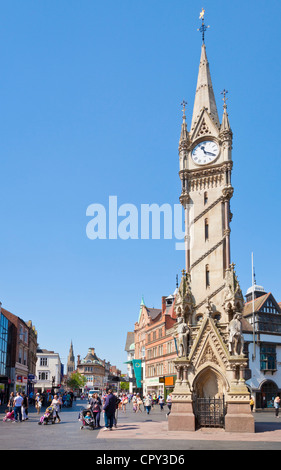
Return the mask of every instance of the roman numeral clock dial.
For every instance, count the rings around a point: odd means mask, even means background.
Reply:
[[[197,145],[196,145],[192,151],[192,159],[195,163],[199,165],[203,165],[208,164],[214,161],[217,157],[219,153],[219,148],[215,141],[206,141],[202,142],[201,142]]]

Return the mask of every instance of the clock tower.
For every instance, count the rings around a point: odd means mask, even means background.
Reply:
[[[190,132],[187,131],[185,108],[185,102],[183,102],[183,120],[179,146],[179,156],[180,176],[182,187],[180,199],[185,211],[186,264],[185,269],[190,275],[192,291],[196,305],[208,307],[207,300],[217,301],[221,304],[227,270],[232,270],[230,254],[230,223],[232,216],[230,209],[230,201],[233,194],[233,188],[231,184],[232,160],[232,132],[229,122],[226,103],[226,90],[223,91],[223,114],[221,124],[219,118],[210,73],[205,44],[202,44],[197,84]],[[241,300],[240,311],[243,305],[243,296]],[[193,319],[196,320],[197,310]],[[229,319],[226,315],[225,320]]]
[[[181,182],[181,191],[180,200],[185,212],[185,267],[174,305],[177,317],[175,336],[179,352],[175,364],[177,378],[173,395],[172,412],[169,416],[169,430],[194,430],[208,416],[208,425],[221,426],[232,432],[238,431],[254,432],[254,423],[249,404],[250,397],[245,382],[244,377],[247,361],[243,353],[242,313],[244,304],[243,297],[231,258],[230,245],[230,223],[232,218],[230,203],[233,193],[231,178],[233,164],[232,159],[232,132],[229,121],[226,102],[227,90],[222,91],[223,109],[221,123],[219,117],[211,77],[204,38],[204,34],[207,28],[204,23],[204,9],[200,15],[202,22],[201,30],[203,38],[197,83],[190,129],[188,132],[186,120],[186,103],[183,101],[183,117],[179,145],[179,174]],[[215,418],[212,413],[214,409],[220,410]]]

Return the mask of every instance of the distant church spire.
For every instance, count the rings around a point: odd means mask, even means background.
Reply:
[[[67,363],[67,375],[70,376],[75,370],[75,359],[74,355],[72,339],[71,342],[68,358]]]

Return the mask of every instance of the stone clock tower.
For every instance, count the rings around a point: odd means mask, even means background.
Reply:
[[[183,101],[183,119],[179,144],[179,172],[182,188],[180,199],[185,211],[185,266],[175,303],[175,307],[178,321],[174,333],[178,344],[178,357],[174,363],[178,374],[173,396],[172,412],[169,416],[169,430],[195,430],[198,425],[202,425],[201,405],[205,415],[209,416],[209,425],[221,426],[230,431],[243,431],[254,432],[254,421],[250,412],[249,395],[244,378],[244,371],[247,365],[243,350],[242,317],[243,297],[231,259],[230,248],[230,224],[232,216],[229,205],[234,191],[231,183],[232,161],[232,133],[227,112],[226,99],[226,90],[222,92],[224,102],[221,123],[219,118],[204,41],[204,11],[201,12],[203,39],[197,84],[190,130],[187,129],[185,103]],[[219,410],[217,416],[213,416],[214,410]]]

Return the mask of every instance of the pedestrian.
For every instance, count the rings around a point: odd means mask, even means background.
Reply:
[[[54,398],[52,399],[51,406],[55,407],[54,408],[55,413],[56,415],[56,419],[58,419],[58,422],[61,422],[60,415],[59,417],[60,402],[57,395],[54,395]]]
[[[14,397],[14,392],[11,392],[10,397],[9,395],[8,408],[10,412],[13,410],[14,406],[14,401],[15,395]]]
[[[126,413],[126,406],[128,403],[128,399],[126,395],[127,394],[123,394],[121,400],[121,408],[124,413]]]
[[[136,412],[140,411],[141,412],[142,412],[141,407],[141,406],[143,403],[143,402],[139,394],[137,394],[137,399],[136,406],[137,404]]]
[[[167,398],[167,406],[169,411],[168,412],[166,415],[168,417],[171,412],[172,403],[172,399],[171,395],[168,395]]]
[[[158,402],[160,406],[161,411],[163,411],[164,403],[164,398],[161,396],[159,396]]]
[[[37,411],[38,416],[40,413],[41,408],[42,404],[42,398],[41,398],[39,393],[36,393],[35,402],[35,407]]]
[[[103,407],[104,414],[105,426],[104,430],[107,431],[112,430],[116,408],[116,403],[117,399],[115,395],[114,396],[111,389],[109,389],[106,397],[104,406]]]
[[[23,401],[23,397],[21,396],[19,392],[18,393],[17,391],[16,396],[14,399],[14,414],[15,422],[18,422],[18,415],[19,417],[19,421],[22,422],[22,413],[21,409]]]
[[[253,411],[254,405],[254,401],[253,397],[251,397],[250,402],[250,407],[251,411]]]
[[[101,428],[100,427],[100,417],[101,407],[102,405],[101,400],[97,393],[95,393],[91,398],[89,404],[92,410],[94,417],[94,421],[95,427]]]
[[[274,400],[275,415],[278,419],[279,418],[279,414],[280,402],[280,397],[278,396],[276,396]]]
[[[152,401],[149,395],[148,394],[144,400],[144,405],[146,409],[147,414],[149,414],[151,410],[152,402]]]
[[[23,421],[28,420],[28,399],[26,394],[24,393],[21,394],[23,399],[22,408],[22,419]]]

